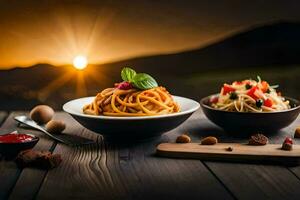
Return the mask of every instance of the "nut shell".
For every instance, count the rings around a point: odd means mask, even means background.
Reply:
[[[62,132],[66,127],[66,124],[62,121],[56,120],[52,120],[48,122],[45,127],[46,129],[49,133],[58,134]]]
[[[268,143],[268,139],[265,135],[261,134],[255,134],[251,136],[249,140],[249,143],[247,144],[252,145],[258,146],[262,145],[266,145]]]
[[[300,138],[300,127],[297,127],[295,131],[294,138]]]
[[[45,124],[50,121],[53,117],[54,113],[54,110],[50,107],[46,105],[38,105],[32,109],[30,113],[30,117],[31,119],[39,124]]]
[[[210,136],[203,138],[201,141],[201,145],[213,145],[218,143],[218,142],[217,138],[212,136]]]
[[[188,135],[184,134],[179,136],[178,136],[176,140],[176,143],[190,143],[191,141],[191,139]]]

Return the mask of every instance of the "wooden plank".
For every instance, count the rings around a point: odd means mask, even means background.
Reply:
[[[232,197],[202,163],[197,160],[190,160],[166,159],[155,156],[155,146],[163,140],[158,140],[137,144],[120,145],[104,143],[100,136],[91,132],[86,130],[79,132],[80,125],[68,116],[65,117],[67,124],[74,124],[68,128],[68,132],[77,134],[97,140],[97,144],[79,148],[76,148],[58,144],[54,152],[62,154],[63,160],[61,167],[51,171],[49,171],[37,196],[38,199],[64,199],[68,198],[85,199],[153,199],[153,198],[166,199],[172,198],[179,199],[193,198],[214,199],[232,199]]]
[[[227,188],[237,199],[254,199],[252,198],[261,199],[298,199],[300,191],[300,184],[299,179],[290,172],[286,167],[271,165],[263,165],[245,164],[233,163],[217,162],[205,161],[204,163],[208,168]],[[192,138],[193,142],[199,142],[201,138],[209,135],[213,135],[223,142],[247,142],[248,138],[242,138],[238,136],[233,137],[225,133],[207,120],[199,111],[197,114],[192,116],[187,125],[181,127],[181,133],[189,132]],[[286,135],[291,134],[285,130],[275,135],[271,139],[271,143],[281,143]],[[171,140],[169,140],[174,142],[177,135],[172,135]]]
[[[10,196],[9,199],[33,199],[37,194],[43,182],[45,177],[48,172],[47,170],[43,170],[30,168],[25,168],[22,172],[12,191]],[[38,135],[40,138],[40,140],[38,144],[35,148],[37,150],[44,150],[42,151],[48,150],[52,152],[56,146],[56,142],[42,133],[38,131],[34,131],[34,134]],[[56,112],[58,113],[55,113],[54,119],[60,120],[64,120],[64,115],[62,113]]]
[[[155,146],[161,141],[156,141],[156,143],[151,145],[145,143],[135,147],[127,149],[129,153],[127,159],[124,159],[123,148],[118,151],[122,153],[122,161],[120,165],[121,170],[124,172],[123,177],[126,178],[126,183],[132,183],[128,188],[130,194],[135,194],[136,199],[143,199],[146,195],[148,199],[172,199],[170,198],[179,199],[201,199],[199,198],[208,199],[216,199],[220,198],[224,199],[231,198],[225,190],[209,172],[205,168],[201,163],[195,161],[189,160],[168,159],[160,158],[154,155],[155,151]],[[134,176],[138,178],[137,180],[142,180],[140,185],[139,183],[131,180]],[[205,184],[210,183],[210,186]]]
[[[8,114],[9,113],[5,112],[0,111],[0,127],[1,125],[4,121],[8,115]]]
[[[17,168],[16,164],[12,161],[1,160],[0,165],[0,178],[1,182],[0,187],[0,199],[4,199],[8,198],[9,194],[18,178],[21,172],[21,170]],[[5,121],[1,127],[1,133],[3,134],[15,129],[16,126],[15,125],[13,122],[12,115],[10,115]]]
[[[0,161],[0,178],[1,182],[0,187],[0,199],[5,199],[9,197],[12,199],[29,199],[34,197],[39,189],[40,185],[42,182],[46,172],[46,170],[41,170],[37,169],[27,168],[23,170],[18,168],[17,167],[14,161]],[[54,143],[41,133],[37,131],[32,130],[19,127],[17,125],[13,118],[15,116],[21,114],[27,114],[23,112],[12,112],[1,127],[1,132],[6,131],[17,130],[23,133],[31,133],[41,138],[38,143],[33,149],[40,150],[49,150]]]
[[[287,132],[291,133],[289,135],[289,136],[293,136],[292,132],[293,134],[295,130],[295,128],[300,126],[300,117],[298,117],[296,121],[289,127],[287,128]],[[293,166],[295,167],[290,167],[289,169],[294,175],[298,177],[299,181],[300,179],[300,166]],[[293,139],[295,144],[300,144],[300,138],[295,138]]]
[[[1,164],[3,162],[0,154],[0,173],[1,171],[2,173],[4,168],[9,169],[10,169],[10,168],[9,164],[5,162],[4,164]],[[4,112],[0,112],[0,125],[2,125],[2,124],[6,118],[8,114],[9,113]],[[2,182],[0,185],[0,190],[2,187]],[[8,173],[12,172],[10,171],[10,170],[6,172]],[[2,196],[0,191],[0,193],[0,199]],[[1,174],[0,177],[1,179]]]
[[[157,146],[157,154],[161,156],[177,158],[190,158],[206,160],[221,161],[225,161],[244,162],[248,161],[255,162],[275,162],[278,164],[284,164],[288,165],[295,164],[299,164],[300,158],[300,145],[293,145],[293,151],[286,151],[281,149],[282,144],[269,144],[262,146],[257,146],[249,145],[246,143],[218,143],[214,145],[202,145],[198,143],[188,143],[184,144],[172,143],[162,143]],[[233,149],[230,151],[226,150],[230,147]]]

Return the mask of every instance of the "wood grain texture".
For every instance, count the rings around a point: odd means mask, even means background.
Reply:
[[[69,133],[77,134],[97,140],[97,144],[79,148],[69,147],[59,143],[55,149],[54,153],[61,153],[63,157],[63,163],[59,168],[49,171],[41,188],[37,196],[38,199],[140,199],[168,199],[172,198],[177,199],[184,199],[188,198],[197,199],[203,198],[204,199],[232,199],[231,195],[227,192],[217,180],[206,168],[202,163],[196,160],[184,160],[160,158],[155,156],[155,146],[162,141],[167,141],[162,139],[149,142],[131,145],[122,145],[105,143],[100,136],[87,130],[81,131],[81,126],[68,116],[66,115],[67,124],[72,124],[68,129]]]
[[[8,198],[9,195],[11,190],[12,190],[14,185],[18,178],[21,172],[21,170],[17,168],[16,164],[12,161],[9,161],[2,159],[0,163],[0,178],[1,182],[0,187],[0,199],[4,199]],[[12,115],[10,115],[1,126],[1,134],[4,134],[13,130],[15,130],[16,125],[13,123],[12,119]]]
[[[69,116],[63,113],[58,113],[56,117],[65,120],[67,124],[66,133],[76,134],[96,140],[97,144],[74,148],[61,144],[57,145],[39,132],[17,128],[21,131],[29,131],[41,137],[42,142],[35,147],[40,150],[53,149],[55,153],[61,153],[64,161],[59,167],[49,171],[32,169],[19,170],[12,161],[0,161],[0,199],[30,199],[34,198],[41,199],[158,199],[233,199],[298,199],[300,194],[299,168],[288,168],[280,166],[270,165],[217,162],[182,159],[159,158],[155,154],[155,146],[162,142],[174,142],[178,135],[186,132],[190,134],[194,142],[199,142],[202,137],[209,135],[217,136],[222,142],[246,142],[247,139],[228,135],[213,125],[203,116],[201,112],[197,112],[191,119],[176,129],[167,133],[161,139],[133,145],[125,145],[111,144],[104,142],[100,136],[85,129],[77,123]],[[299,118],[293,125],[270,138],[272,143],[281,143],[287,135],[292,135],[294,129],[300,122]],[[2,126],[1,131],[17,129],[11,115]],[[300,144],[300,140],[295,140],[296,143]]]
[[[45,170],[34,169],[32,168],[19,169],[16,165],[14,161],[0,161],[0,177],[1,181],[0,190],[0,199],[4,198],[17,199],[33,199],[39,189],[40,185],[42,182],[47,171]],[[14,116],[22,114],[28,114],[25,112],[12,112],[1,127],[1,132],[5,131],[16,130],[21,133],[31,133],[41,138],[34,148],[36,150],[49,150],[54,143],[46,136],[38,131],[33,130],[20,127],[17,126],[17,124],[13,118]]]
[[[298,117],[296,121],[291,125],[293,126],[288,127],[287,130],[289,133],[288,135],[293,138],[293,137],[296,127],[300,127],[300,117]],[[296,166],[294,167],[290,167],[289,169],[300,181],[300,166]],[[300,138],[294,138],[294,143],[299,144],[300,146]]]
[[[9,113],[5,112],[0,111],[0,127],[8,115],[8,114]]]
[[[212,172],[236,198],[241,199],[298,199],[300,194],[300,183],[298,178],[285,167],[281,166],[256,164],[244,164],[234,163],[218,162],[205,161],[203,162]],[[200,142],[200,139],[208,135],[216,136],[221,142],[239,142],[246,143],[249,139],[235,135],[235,136],[227,134],[207,120],[200,110],[189,120],[187,125],[181,127],[181,133],[189,132],[193,142]],[[271,143],[281,143],[286,136],[291,134],[297,122],[295,122],[288,128],[278,133],[274,133],[274,135],[269,137]],[[171,141],[175,141],[177,135],[172,135]]]

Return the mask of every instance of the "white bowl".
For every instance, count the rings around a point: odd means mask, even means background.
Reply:
[[[131,139],[129,140],[135,139],[139,140],[154,137],[160,135],[165,132],[175,128],[185,121],[187,119],[200,107],[199,103],[191,99],[186,98],[177,96],[173,96],[174,100],[180,105],[181,111],[177,113],[168,114],[151,116],[124,117],[120,116],[102,116],[88,115],[83,113],[82,110],[83,106],[92,102],[95,97],[88,97],[72,100],[63,105],[63,110],[68,113],[76,120],[86,128],[90,130],[103,135],[107,139]]]

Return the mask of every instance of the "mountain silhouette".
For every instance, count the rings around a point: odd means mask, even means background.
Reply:
[[[203,47],[193,50],[171,54],[140,57],[105,64],[89,66],[87,70],[92,71],[93,75],[97,80],[85,75],[85,85],[87,89],[86,95],[93,95],[98,91],[106,87],[111,87],[114,82],[120,81],[120,70],[125,66],[133,67],[136,71],[149,73],[157,79],[161,85],[166,86],[173,93],[193,97],[199,97],[216,91],[216,84],[213,84],[200,91],[196,90],[199,86],[195,84],[185,84],[185,80],[191,78],[194,74],[213,72],[220,72],[246,70],[250,70],[254,68],[270,68],[270,69],[293,65],[300,63],[300,22],[278,22],[274,23],[252,27],[234,34],[228,37]],[[34,105],[40,103],[47,103],[60,110],[62,104],[67,100],[81,96],[75,91],[78,86],[76,80],[77,76],[73,69],[67,66],[54,67],[48,64],[38,64],[28,68],[17,68],[10,70],[4,70],[0,71],[0,82],[1,86],[0,91],[0,109],[29,109]],[[62,86],[53,89],[49,92],[42,90],[50,90],[49,87],[54,82],[58,82]],[[68,81],[62,84],[58,79],[63,76],[67,76],[71,73],[73,74],[68,77]],[[48,94],[43,96],[44,93]]]
[[[113,66],[116,68],[126,65],[131,66],[159,74],[164,73],[174,73],[180,75],[183,73],[192,73],[215,69],[247,67],[267,65],[296,64],[300,63],[299,51],[300,53],[300,40],[299,36],[300,32],[300,22],[278,22],[261,26],[250,27],[246,30],[241,31],[219,41],[198,49],[173,54],[152,56],[131,59],[105,65],[103,66]]]

